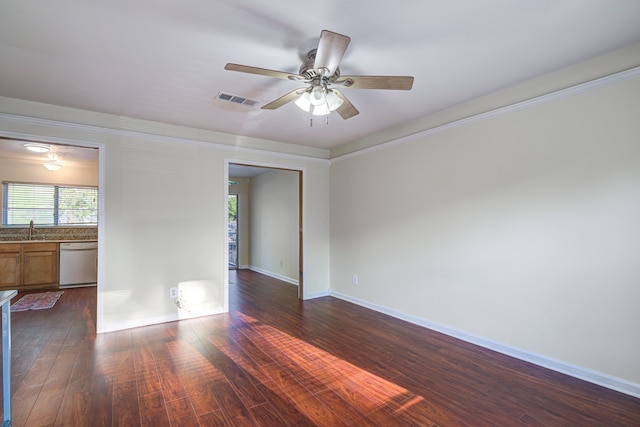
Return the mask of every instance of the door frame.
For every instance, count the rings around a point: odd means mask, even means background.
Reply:
[[[227,206],[229,193],[229,165],[234,164],[246,166],[259,167],[275,170],[280,170],[293,171],[298,173],[298,190],[299,246],[298,300],[304,300],[304,252],[304,232],[306,225],[306,168],[300,166],[239,159],[224,158],[224,193],[225,207]],[[228,307],[229,290],[228,247],[227,240],[225,237],[224,242],[225,247],[223,261],[225,266],[224,273],[224,290],[226,307]],[[228,230],[228,213],[223,218],[225,218],[224,230]]]

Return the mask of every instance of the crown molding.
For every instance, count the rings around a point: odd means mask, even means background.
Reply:
[[[47,142],[88,146],[93,146],[90,140],[76,137],[68,138],[53,137],[49,133],[17,132],[8,130],[8,124],[19,125],[31,128],[35,127],[59,129],[78,134],[108,135],[131,139],[159,141],[186,144],[193,144],[237,152],[266,154],[293,159],[328,163],[328,150],[304,147],[273,141],[237,136],[215,132],[196,129],[185,129],[198,134],[185,136],[169,135],[161,133],[163,124],[158,124],[157,132],[150,132],[84,124],[0,112],[0,135],[5,137],[38,140],[46,140]]]

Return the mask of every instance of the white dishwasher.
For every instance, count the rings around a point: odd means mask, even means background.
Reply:
[[[84,286],[96,286],[97,282],[97,242],[71,242],[67,243],[60,243],[59,264],[59,273],[60,277],[59,284],[59,288],[64,288]]]

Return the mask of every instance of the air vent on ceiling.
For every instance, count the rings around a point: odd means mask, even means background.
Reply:
[[[257,105],[259,101],[224,92],[219,92],[217,96],[218,99],[224,101],[232,102],[232,103],[244,105],[248,107],[253,107]]]

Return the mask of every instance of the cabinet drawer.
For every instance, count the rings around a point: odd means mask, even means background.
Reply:
[[[23,244],[23,252],[40,252],[57,251],[58,243],[54,243],[48,242],[50,243],[29,243]]]
[[[21,250],[21,244],[17,243],[3,243],[1,244],[0,245],[0,253],[19,253]]]

